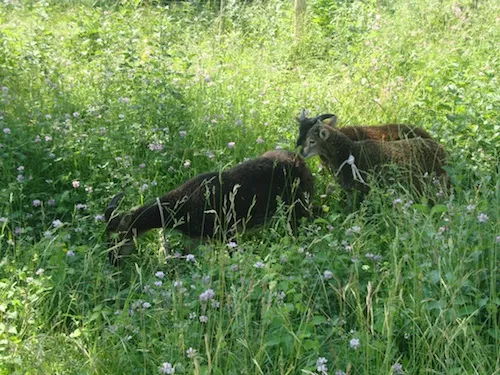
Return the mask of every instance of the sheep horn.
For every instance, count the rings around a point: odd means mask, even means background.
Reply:
[[[114,211],[118,206],[118,205],[123,198],[125,193],[121,192],[113,197],[111,201],[108,205],[105,210],[105,219],[108,223]]]
[[[322,121],[328,118],[333,118],[331,117],[335,118],[334,120],[336,123],[336,115],[332,114],[323,114],[318,116],[314,119],[317,120],[314,122]]]

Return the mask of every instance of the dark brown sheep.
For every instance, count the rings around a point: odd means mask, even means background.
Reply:
[[[367,139],[386,141],[392,141],[418,137],[425,138],[431,138],[428,132],[419,127],[412,126],[401,124],[383,124],[385,125],[367,126],[350,126],[337,128],[338,130],[354,141],[369,140]],[[307,118],[303,110],[301,115],[295,118],[299,124],[299,136],[296,143],[296,147],[300,146],[305,147],[305,143],[308,131],[317,123],[325,121],[326,124],[335,127],[338,118],[332,114],[324,114],[311,118]]]
[[[225,171],[207,173],[196,176],[158,199],[128,213],[113,214],[123,194],[116,195],[108,206],[105,212],[105,218],[108,223],[107,229],[108,237],[116,241],[115,245],[110,251],[110,261],[116,264],[118,259],[134,250],[134,239],[150,229],[166,227],[174,228],[194,239],[203,239],[216,237],[223,238],[235,234],[237,228],[253,228],[263,224],[276,212],[278,195],[286,205],[293,206],[290,218],[294,221],[310,215],[308,199],[313,195],[314,189],[313,178],[303,158],[290,151],[270,151],[257,158],[247,161]]]
[[[355,142],[338,129],[318,122],[309,130],[302,153],[304,157],[321,156],[333,174],[338,177],[339,182],[343,189],[349,192],[356,190],[365,194],[369,189],[368,184],[370,177],[375,173],[382,173],[382,178],[390,177],[391,164],[397,164],[399,181],[409,187],[414,187],[418,194],[422,192],[422,179],[424,175],[434,175],[440,178],[443,182],[447,182],[447,175],[442,167],[445,161],[445,152],[441,145],[431,139],[420,137],[388,142],[369,140]]]

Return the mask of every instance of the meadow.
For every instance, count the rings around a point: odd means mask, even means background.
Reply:
[[[308,1],[303,36],[293,36],[294,11],[292,1],[227,1],[222,9],[219,2],[173,2],[129,0],[3,0],[0,11],[0,374],[500,374],[500,242],[499,109],[500,3],[493,0]],[[236,242],[209,241],[185,255],[182,236],[172,231],[153,231],[140,239],[138,252],[116,268],[108,263],[103,211],[113,194],[125,192],[124,209],[149,201],[199,173],[223,169],[276,148],[293,149],[298,132],[295,118],[303,107],[312,115],[328,112],[338,115],[339,125],[405,123],[423,127],[448,150],[453,193],[417,199],[389,186],[374,187],[358,211],[348,212],[339,187],[314,157],[308,161],[316,182],[315,204],[323,206],[323,216],[304,221],[297,232],[290,232],[281,212],[263,229],[241,234]]]

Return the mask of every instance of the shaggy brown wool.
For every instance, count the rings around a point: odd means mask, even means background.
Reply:
[[[123,194],[116,195],[106,209],[105,218],[108,223],[107,230],[109,238],[117,237],[118,243],[110,253],[110,260],[115,264],[117,258],[129,253],[134,249],[133,240],[150,229],[166,227],[178,230],[191,238],[204,239],[235,232],[237,228],[253,228],[263,224],[276,212],[278,195],[286,205],[293,206],[292,216],[294,221],[306,216],[310,216],[309,199],[314,193],[313,177],[303,158],[290,151],[270,151],[257,158],[247,161],[225,171],[201,174],[187,181],[182,185],[159,198],[131,212],[113,215]]]
[[[308,133],[304,148],[302,152],[303,156],[308,157],[319,155],[326,163],[331,172],[336,175],[341,186],[347,191],[357,190],[365,194],[369,190],[368,183],[375,175],[385,178],[389,181],[389,177],[394,178],[392,166],[397,165],[399,181],[410,188],[414,187],[417,192],[422,192],[422,185],[423,177],[428,175],[440,177],[443,182],[447,183],[447,175],[443,168],[446,156],[443,147],[432,139],[420,137],[388,142],[369,140],[355,142],[340,130],[324,124],[318,123],[312,127]],[[346,162],[351,155],[354,159],[354,166]],[[359,172],[358,178],[354,176],[353,172],[356,168]]]

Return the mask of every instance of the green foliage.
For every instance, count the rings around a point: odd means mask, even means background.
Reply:
[[[220,2],[104,1],[5,1],[0,6],[0,325],[0,374],[41,373],[169,373],[168,361],[178,374],[303,373],[336,373],[494,373],[499,366],[499,293],[498,266],[500,189],[498,143],[498,9],[497,2],[412,1],[376,2],[316,0],[310,3],[303,40],[292,39],[293,9],[289,1],[228,1],[220,14]],[[303,107],[315,113],[335,112],[342,124],[410,123],[426,128],[448,151],[453,194],[429,186],[426,198],[417,200],[393,186],[375,186],[358,211],[346,214],[344,195],[314,159],[309,162],[317,185],[315,203],[323,207],[324,217],[304,222],[296,232],[290,232],[283,211],[265,228],[240,235],[236,244],[213,242],[191,248],[194,259],[186,256],[184,239],[176,232],[149,233],[138,241],[138,252],[117,269],[108,265],[101,212],[113,194],[125,191],[124,207],[142,204],[199,173],[225,168],[274,148],[292,148],[298,132],[294,118]]]

